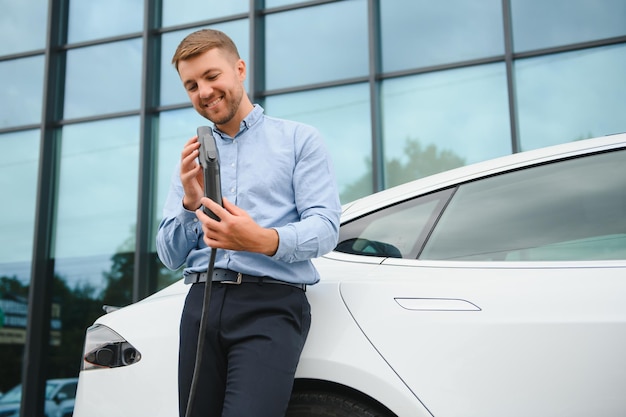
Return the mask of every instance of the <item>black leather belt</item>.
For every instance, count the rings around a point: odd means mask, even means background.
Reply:
[[[215,269],[213,273],[212,280],[213,282],[230,285],[239,285],[243,283],[256,283],[260,285],[267,284],[279,284],[292,286],[306,291],[306,284],[301,284],[288,282],[274,279],[270,277],[249,275],[226,269]],[[186,282],[196,283],[207,282],[207,272],[203,272],[201,273],[191,273],[187,275]]]

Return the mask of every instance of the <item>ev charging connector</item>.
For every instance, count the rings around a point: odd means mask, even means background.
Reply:
[[[220,173],[220,166],[218,149],[210,127],[204,126],[200,126],[197,130],[198,140],[200,144],[200,150],[199,159],[200,163],[203,168],[204,178],[204,190],[205,196],[222,206],[221,182]],[[213,212],[204,207],[204,212],[209,216],[218,221],[220,220]]]

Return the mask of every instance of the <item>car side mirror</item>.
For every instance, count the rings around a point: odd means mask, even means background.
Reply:
[[[393,245],[387,243],[360,238],[353,238],[340,242],[334,250],[345,253],[368,256],[402,258],[402,255],[399,249]]]
[[[58,392],[54,397],[54,399],[55,403],[59,404],[65,400],[69,398],[68,397],[67,393],[63,392]]]

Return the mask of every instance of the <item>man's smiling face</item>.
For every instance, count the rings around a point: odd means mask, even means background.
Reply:
[[[246,74],[246,67],[243,61],[223,52],[219,49],[214,48],[191,58],[179,62],[178,67],[179,75],[194,107],[199,114],[213,122],[219,128],[230,135],[230,130],[238,131],[240,122],[246,114],[241,114],[240,103],[245,93],[243,85]]]

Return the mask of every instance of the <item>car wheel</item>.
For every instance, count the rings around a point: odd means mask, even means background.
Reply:
[[[332,393],[306,391],[293,393],[285,417],[390,417],[388,413],[383,413],[369,405],[345,396]]]

